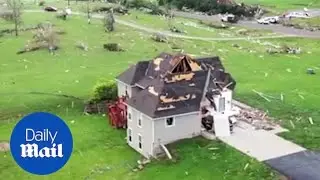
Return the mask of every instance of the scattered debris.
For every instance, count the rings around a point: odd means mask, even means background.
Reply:
[[[307,74],[313,75],[316,74],[314,70],[315,69],[309,68],[307,70]]]
[[[248,167],[249,165],[249,163],[246,163],[245,167],[244,168],[245,171]]]
[[[0,152],[5,152],[10,151],[10,146],[8,142],[6,142],[2,141],[1,143],[0,141]]]
[[[298,96],[302,99],[305,99],[304,96],[303,97],[300,93]]]
[[[308,118],[311,125],[315,124],[314,123],[312,117],[310,117]]]
[[[259,92],[253,89],[252,91],[254,92],[264,99],[269,102],[271,102],[271,100],[265,96],[262,92]]]
[[[278,54],[282,53],[281,54],[287,53],[285,54],[300,54],[301,52],[301,51],[300,47],[296,48],[298,47],[290,47],[286,45],[282,45],[281,47],[268,48],[267,51],[267,53],[271,54],[275,54],[280,53]]]
[[[156,33],[152,35],[152,39],[157,42],[162,42],[167,43],[168,42],[168,38],[164,35],[160,33]]]
[[[236,115],[235,116],[238,120],[246,122],[250,124],[256,128],[254,129],[261,129],[269,131],[269,130],[273,130],[276,125],[273,121],[274,121],[274,119],[270,117],[268,117],[266,112],[261,111],[257,109],[247,109],[241,108],[240,111],[240,113]]]
[[[186,33],[186,32],[181,30],[174,26],[170,28],[170,31],[176,33]]]
[[[104,44],[103,47],[103,48],[109,51],[116,51],[120,52],[124,51],[124,49],[120,47],[120,45],[116,43],[106,43],[108,44]]]
[[[286,71],[290,73],[292,72],[290,68],[287,68]]]
[[[295,125],[294,124],[291,119],[290,122],[290,123],[293,129],[295,129]]]
[[[85,51],[88,51],[88,47],[85,43],[81,42],[77,42],[76,45],[76,47]]]

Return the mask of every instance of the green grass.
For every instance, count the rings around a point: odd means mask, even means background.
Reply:
[[[73,17],[66,22],[57,20],[53,14],[30,14],[24,13],[24,25],[35,24],[47,20],[52,21],[57,27],[65,30],[67,34],[60,36],[60,49],[56,55],[51,55],[45,50],[19,55],[15,54],[32,36],[32,32],[24,32],[18,37],[6,35],[0,39],[0,53],[6,56],[0,60],[0,93],[2,97],[0,101],[0,140],[9,140],[12,129],[21,116],[34,111],[45,111],[54,113],[63,118],[70,127],[74,138],[74,152],[68,164],[60,171],[50,176],[42,177],[31,175],[21,170],[15,163],[10,154],[0,153],[0,176],[9,179],[82,179],[164,179],[180,178],[193,180],[198,179],[275,179],[276,175],[268,168],[220,142],[210,141],[199,138],[184,141],[171,146],[171,151],[177,153],[177,162],[161,161],[155,161],[142,171],[137,173],[131,172],[132,167],[141,156],[125,144],[125,131],[113,129],[108,125],[106,117],[100,116],[89,116],[83,115],[83,101],[57,96],[29,94],[33,91],[48,93],[67,94],[79,97],[85,100],[91,96],[92,88],[98,79],[103,78],[113,79],[119,73],[126,69],[129,65],[142,59],[151,58],[163,51],[172,52],[167,44],[152,42],[148,34],[139,32],[127,27],[117,25],[114,33],[104,33],[101,20],[94,20],[91,25],[87,25],[85,17]],[[214,45],[221,46],[217,43],[213,43],[171,39],[184,47],[185,51],[191,54],[199,54],[203,52],[214,53]],[[121,44],[126,51],[121,53],[107,52],[102,48],[102,44],[107,42],[116,42]],[[85,41],[89,46],[89,51],[85,52],[75,47],[76,41]],[[213,152],[207,148],[214,147],[220,148]],[[243,168],[249,162],[249,166],[245,171]],[[71,106],[74,101],[75,107]]]
[[[182,35],[201,37],[208,37],[212,38],[217,37],[238,37],[257,36],[268,35],[265,33],[271,33],[271,31],[265,30],[259,30],[251,31],[246,35],[242,35],[236,32],[241,29],[247,29],[245,28],[232,26],[232,24],[226,24],[231,27],[228,29],[220,29],[209,27],[208,25],[202,24],[198,21],[191,19],[182,18],[176,17],[170,21],[170,25],[175,27],[180,30],[186,32],[181,34]],[[117,18],[124,20],[143,26],[162,31],[170,32],[169,21],[164,17],[156,15],[151,15],[144,13],[140,11],[131,9],[129,12],[129,15],[118,15]],[[71,2],[71,6],[73,11],[77,11],[86,13],[86,6],[87,6],[86,2],[79,2],[76,4],[75,2]],[[47,4],[61,9],[67,6],[66,2],[60,3],[62,2],[50,2]],[[105,3],[96,2],[92,2],[90,5],[91,8],[102,6]],[[27,7],[30,9],[38,9],[38,6],[31,5]],[[221,22],[216,22],[215,25],[221,25]]]
[[[125,144],[125,131],[112,129],[108,124],[106,118],[101,116],[86,116],[82,114],[83,106],[82,100],[77,100],[56,96],[30,94],[31,91],[74,95],[85,100],[91,96],[92,88],[97,80],[101,78],[111,79],[124,70],[131,64],[143,59],[151,58],[164,51],[173,52],[167,44],[153,42],[147,33],[135,31],[131,28],[117,25],[114,33],[104,33],[101,20],[94,20],[92,25],[87,25],[85,17],[73,17],[66,22],[55,19],[53,14],[30,14],[24,13],[24,19],[25,25],[38,23],[47,20],[54,22],[58,27],[63,29],[68,33],[60,37],[60,44],[61,48],[55,56],[50,55],[46,50],[19,55],[15,54],[31,36],[31,32],[22,33],[18,38],[8,35],[0,38],[0,53],[6,56],[0,60],[0,94],[4,96],[0,100],[0,140],[9,140],[12,129],[22,115],[35,111],[46,111],[54,113],[62,117],[69,125],[74,137],[74,154],[66,166],[60,171],[45,178],[29,175],[18,168],[9,154],[0,153],[0,176],[9,179],[71,179],[81,179],[90,175],[90,179],[162,179],[166,178],[200,179],[276,179],[276,175],[263,165],[243,155],[231,148],[219,142],[205,140],[198,138],[191,140],[185,140],[171,146],[170,150],[179,158],[176,163],[165,161],[154,162],[141,172],[133,173],[130,167],[135,165],[139,155]],[[284,137],[311,149],[317,150],[320,146],[320,113],[319,109],[320,101],[320,84],[318,84],[320,64],[318,60],[320,53],[319,47],[320,41],[316,40],[291,38],[293,39],[260,40],[276,44],[286,43],[291,46],[298,46],[302,48],[303,53],[298,55],[270,55],[264,52],[267,47],[251,41],[243,41],[213,42],[170,39],[183,48],[185,52],[199,56],[217,55],[221,57],[226,68],[233,75],[237,82],[235,98],[254,106],[269,111],[271,115],[281,120],[281,124],[290,130]],[[102,44],[108,42],[118,42],[127,50],[121,53],[107,52],[102,49]],[[280,98],[280,94],[284,93],[284,101],[274,100],[267,102],[252,91],[252,89]],[[84,52],[75,47],[76,41],[85,41],[89,46],[89,52]],[[316,69],[317,75],[308,75],[305,70],[310,67]],[[110,167],[108,171],[97,173],[98,169]],[[309,124],[308,117],[313,117],[314,125]],[[235,43],[239,44],[243,49],[231,47]],[[208,147],[219,147],[217,151],[210,151]],[[246,170],[242,170],[247,163],[251,164]],[[294,129],[290,124],[290,120],[296,125]],[[71,108],[72,100],[76,105]]]
[[[237,2],[242,2],[250,4],[257,4],[276,10],[282,11],[290,9],[301,9],[305,7],[310,8],[320,8],[320,1],[318,0],[283,0],[279,1],[275,0],[237,0]]]

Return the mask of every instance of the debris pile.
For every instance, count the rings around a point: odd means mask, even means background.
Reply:
[[[286,45],[284,45],[278,48],[268,48],[266,51],[267,53],[272,54],[278,54],[276,53],[285,54],[300,54],[301,52],[301,48],[299,47],[290,47]]]
[[[0,152],[5,152],[10,151],[10,146],[8,142],[0,142]]]
[[[176,33],[187,33],[185,31],[181,30],[174,26],[170,28],[170,31]]]
[[[267,113],[256,109],[241,109],[239,114],[235,115],[235,116],[238,120],[246,122],[252,125],[257,129],[269,130],[273,130],[276,125],[273,121],[274,119],[270,117],[267,116]]]
[[[314,70],[315,69],[309,68],[307,70],[307,74],[313,75],[316,74]]]
[[[17,54],[21,54],[27,52],[29,52],[41,49],[48,49],[50,53],[52,53],[59,48],[58,45],[59,39],[57,35],[58,35],[56,31],[53,27],[53,25],[49,22],[47,23],[43,23],[38,25],[38,27],[35,32],[32,40],[28,41],[28,42],[23,49],[17,52]]]
[[[90,101],[86,103],[84,109],[84,114],[95,114],[106,113],[107,111],[107,109],[106,108],[108,103],[111,103],[111,101],[107,101],[97,102]]]
[[[168,38],[164,35],[160,33],[156,33],[154,34],[153,34],[151,38],[155,41],[158,42],[162,42],[167,43],[168,42]]]
[[[151,162],[150,159],[145,159],[143,158],[142,160],[138,160],[137,162],[138,164],[136,168],[133,168],[133,171],[136,172],[142,170],[143,170],[146,165],[147,164]]]

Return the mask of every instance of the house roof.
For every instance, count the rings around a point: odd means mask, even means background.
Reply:
[[[145,74],[147,67],[148,69],[149,61],[141,61],[136,64],[130,67],[125,71],[115,78],[117,79],[124,83],[129,85],[133,85],[141,79]]]
[[[136,85],[145,88],[127,100],[127,104],[147,115],[153,118],[157,118],[166,116],[170,116],[192,112],[199,111],[201,101],[203,96],[209,97],[215,94],[219,94],[223,87],[233,90],[235,87],[236,83],[229,73],[226,73],[219,57],[208,57],[193,59],[189,56],[181,54],[174,55],[162,53],[150,61],[142,61],[138,63],[119,75],[117,79],[127,84]]]
[[[205,86],[206,79],[208,75],[208,71],[199,71],[199,72],[180,74],[180,76],[187,75],[193,76],[191,80],[170,81],[170,79],[164,79],[160,78],[154,79],[152,81],[147,88],[138,93],[134,96],[128,99],[127,104],[131,106],[150,117],[155,118],[174,115],[181,114],[198,111],[200,106],[199,106],[202,98]]]

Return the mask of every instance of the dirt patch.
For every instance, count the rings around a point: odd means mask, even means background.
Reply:
[[[9,143],[4,141],[0,141],[0,152],[5,152],[10,151],[10,147]]]

